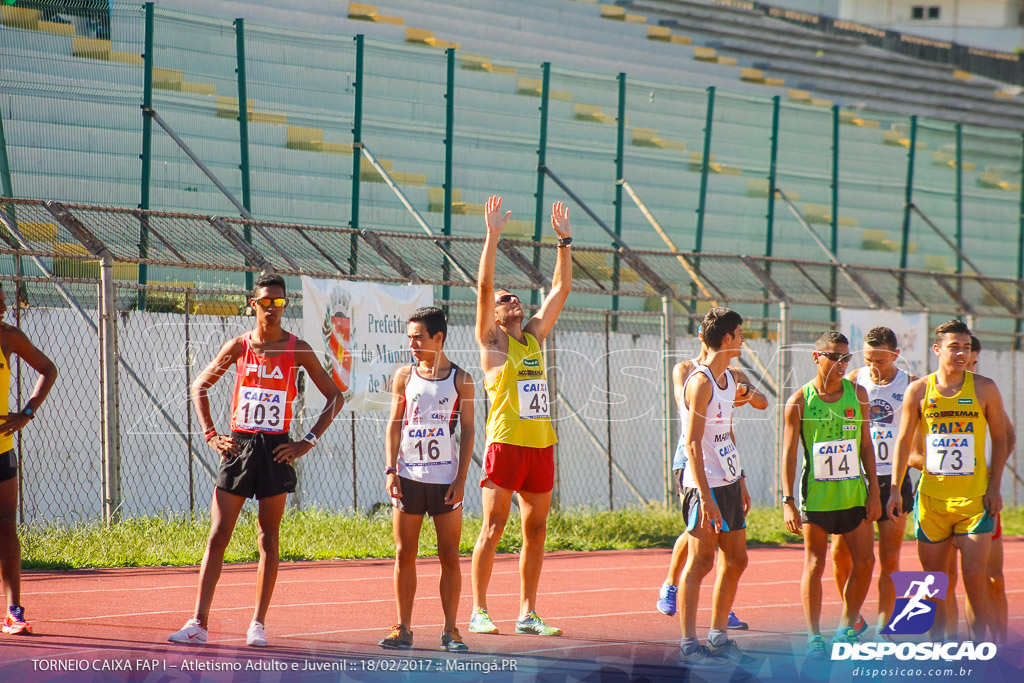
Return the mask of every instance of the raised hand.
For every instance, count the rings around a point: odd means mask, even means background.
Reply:
[[[489,234],[498,235],[505,226],[511,214],[511,211],[506,212],[502,217],[501,208],[502,197],[498,196],[491,196],[488,200],[485,207],[485,216],[486,226]]]
[[[560,201],[553,204],[552,208],[551,223],[553,230],[557,233],[560,238],[571,237],[571,227],[569,219],[569,209]]]

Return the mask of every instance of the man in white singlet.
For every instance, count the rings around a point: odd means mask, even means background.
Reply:
[[[908,384],[918,378],[895,366],[900,353],[895,333],[886,327],[874,327],[865,334],[863,348],[865,367],[855,369],[847,375],[847,379],[864,388],[867,393],[871,440],[874,447],[880,500],[887,501],[889,497],[894,450],[902,413],[904,393]],[[909,477],[904,477],[900,489],[903,500],[903,513],[892,519],[884,508],[877,522],[880,571],[878,581],[878,632],[883,629],[892,613],[896,598],[894,585],[890,577],[893,572],[899,571],[899,555],[906,528],[907,514],[913,503],[913,487]],[[840,593],[844,591],[853,569],[850,551],[842,535],[833,535],[832,540],[832,553],[834,577]],[[852,628],[860,635],[868,629],[868,623],[859,615]]]
[[[444,623],[441,639],[441,649],[451,652],[464,652],[468,649],[455,625],[462,580],[459,559],[459,544],[462,526],[462,505],[468,468],[472,457],[474,430],[474,383],[468,373],[450,361],[444,352],[448,324],[444,312],[437,307],[422,307],[413,312],[408,321],[409,344],[415,363],[397,368],[394,377],[391,409],[386,436],[386,489],[393,502],[393,531],[396,547],[394,581],[399,621],[378,644],[384,649],[409,649],[414,641],[411,626],[413,604],[417,583],[416,564],[419,537],[424,515],[431,515],[435,526],[440,564],[440,592]]]

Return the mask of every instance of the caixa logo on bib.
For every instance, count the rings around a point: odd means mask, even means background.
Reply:
[[[945,599],[948,589],[948,576],[942,572],[904,571],[891,574],[897,596],[890,620],[879,634],[911,636],[924,634],[933,626],[936,614],[937,601]],[[901,660],[940,660],[944,661],[969,660],[989,660],[995,656],[997,649],[993,643],[953,642],[897,642],[888,641],[873,643],[834,643],[831,654],[831,660],[876,660],[892,655]]]

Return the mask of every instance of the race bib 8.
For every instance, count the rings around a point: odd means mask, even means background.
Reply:
[[[235,415],[236,427],[247,430],[273,432],[283,432],[287,397],[287,391],[272,390],[256,387],[242,387]]]
[[[840,481],[858,478],[860,474],[857,442],[854,438],[816,443],[813,446],[813,456],[814,478],[818,481]]]
[[[946,476],[964,476],[973,474],[975,466],[974,434],[926,434],[925,440],[926,454],[925,470],[932,474]]]
[[[517,389],[519,405],[519,416],[523,419],[550,418],[550,404],[547,383],[546,379],[517,380]]]
[[[740,476],[740,469],[737,450],[731,439],[727,438],[725,442],[715,445],[715,453],[718,458],[728,483],[736,481]]]
[[[876,464],[876,473],[879,475],[890,475],[892,471],[892,466],[895,450],[895,434],[890,426],[881,427],[876,427],[872,426],[870,431],[871,439],[874,445]]]
[[[419,467],[449,465],[453,462],[453,452],[451,435],[448,425],[442,424],[419,423],[412,425],[405,425],[403,432],[402,455],[407,467]]]

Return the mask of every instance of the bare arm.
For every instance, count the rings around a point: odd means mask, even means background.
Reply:
[[[460,426],[459,447],[459,463],[456,477],[447,490],[444,501],[446,505],[454,505],[462,502],[469,464],[472,459],[475,427],[475,387],[472,377],[462,369],[456,383],[459,403],[458,413]]]
[[[571,247],[558,247],[556,264],[551,288],[537,312],[523,329],[537,338],[538,343],[542,343],[553,327],[571,290],[572,268]],[[551,224],[554,231],[562,239],[571,237],[571,228],[568,208],[561,202],[557,202],[552,206]]]
[[[405,392],[409,376],[409,366],[401,366],[395,370],[392,388],[392,399],[385,437],[385,455],[387,468],[396,468],[396,472],[386,475],[386,488],[389,498],[402,498],[400,479],[397,473],[397,469],[404,417],[406,409]]]
[[[989,476],[988,485],[984,498],[985,507],[991,516],[997,514],[1002,510],[1001,481],[1008,455],[1006,414],[1002,398],[997,386],[991,379],[975,375],[976,389],[983,404],[991,442],[991,463],[988,474]],[[983,449],[985,444],[978,444],[975,449]]]
[[[920,441],[919,435],[920,421],[920,409],[927,386],[927,379],[919,379],[909,385],[905,394],[901,422],[896,444],[896,455],[894,459],[889,500],[886,505],[890,516],[896,517],[902,514],[902,505],[900,493],[900,488],[912,453],[916,450],[916,446]]]
[[[681,415],[685,410],[685,406],[684,387],[686,379],[692,370],[693,363],[687,360],[677,363],[673,368],[672,374],[674,395],[677,407]]]
[[[492,346],[497,340],[499,331],[495,321],[494,290],[494,274],[497,246],[501,232],[511,215],[511,211],[501,214],[501,197],[491,196],[486,203],[485,212],[486,235],[478,269],[477,291],[477,304],[475,334],[477,342],[483,347]]]
[[[324,396],[326,400],[325,406],[311,430],[317,438],[320,438],[343,407],[344,400],[341,392],[333,380],[320,363],[315,353],[307,342],[300,340],[296,345],[294,354],[297,366],[305,370],[308,377]],[[282,444],[274,448],[274,461],[289,463],[308,453],[314,447],[309,441],[301,440],[297,442]]]
[[[740,369],[730,367],[729,370],[733,373],[736,384],[736,395],[735,404],[737,407],[748,404],[753,408],[757,410],[765,410],[768,406],[767,398],[752,384],[744,372]]]
[[[30,409],[35,412],[43,402],[56,381],[58,374],[58,369],[51,359],[34,346],[25,334],[18,328],[3,324],[2,351],[10,366],[9,360],[12,355],[17,355],[39,374],[30,396],[21,410]],[[32,418],[23,412],[0,416],[0,431],[7,437],[25,427]]]
[[[783,458],[783,468],[782,493],[784,497],[792,497],[794,492],[794,484],[796,476],[797,449],[800,438],[804,406],[802,390],[798,390],[786,401],[784,419]],[[792,533],[797,534],[801,533],[802,525],[795,501],[784,503],[784,519],[788,530]]]
[[[235,363],[242,353],[242,344],[240,336],[230,340],[223,345],[214,359],[199,375],[194,381],[191,388],[192,402],[198,418],[200,428],[205,434],[215,430],[215,425],[211,415],[208,394],[208,390],[219,381],[226,371]],[[230,436],[216,434],[207,441],[211,448],[223,457],[237,455],[239,451],[238,447]]]
[[[873,443],[871,439],[868,418],[869,412],[867,392],[864,387],[854,384],[860,409],[860,414],[863,422],[860,432],[859,454],[862,467],[867,477],[867,488],[866,517],[870,523],[880,518],[881,512],[881,504]]]

